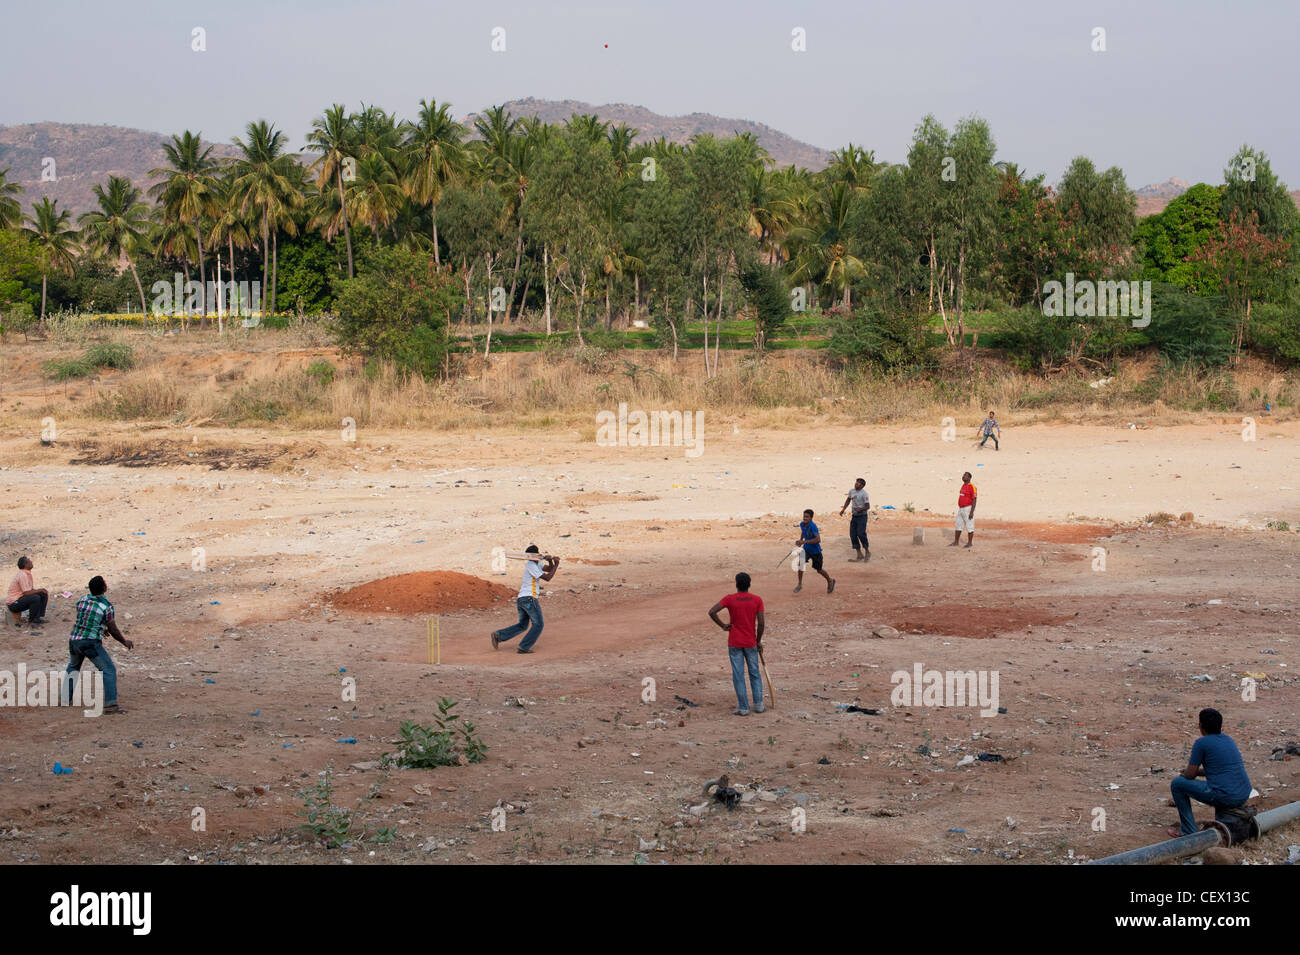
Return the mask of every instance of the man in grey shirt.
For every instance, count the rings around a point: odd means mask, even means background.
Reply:
[[[840,512],[841,517],[847,508],[852,507],[850,526],[850,540],[859,561],[870,560],[870,555],[867,528],[869,506],[869,496],[865,488],[865,479],[857,478],[853,489],[848,494]]]

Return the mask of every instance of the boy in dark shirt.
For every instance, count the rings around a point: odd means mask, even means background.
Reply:
[[[749,592],[751,577],[744,572],[735,576],[736,593],[724,597],[710,609],[709,615],[714,622],[728,633],[728,646],[734,687],[738,702],[738,708],[734,715],[745,716],[750,712],[745,683],[745,672],[748,668],[755,712],[762,713],[766,708],[763,701],[763,688],[759,665],[759,655],[765,627],[764,606],[761,598]],[[724,623],[718,615],[722,609],[728,610],[730,623]]]
[[[1180,817],[1180,830],[1168,830],[1171,837],[1190,835],[1198,831],[1189,799],[1193,799],[1220,809],[1231,809],[1245,805],[1253,791],[1238,748],[1230,736],[1222,733],[1222,715],[1215,709],[1207,708],[1200,711],[1198,720],[1202,736],[1193,744],[1187,768],[1170,782],[1171,795]],[[1205,782],[1198,781],[1199,776],[1205,776]]]

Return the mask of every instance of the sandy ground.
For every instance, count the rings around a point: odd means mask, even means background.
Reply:
[[[4,561],[31,554],[39,583],[56,595],[45,632],[0,629],[0,669],[63,667],[74,602],[93,573],[105,574],[133,653],[112,643],[126,715],[88,719],[71,709],[0,708],[0,862],[428,861],[1063,862],[1157,842],[1176,818],[1165,802],[1170,778],[1184,767],[1202,705],[1221,708],[1265,807],[1300,799],[1300,759],[1270,759],[1275,748],[1297,743],[1297,533],[1266,529],[1269,520],[1300,525],[1297,425],[1259,420],[1255,442],[1242,441],[1240,420],[1223,418],[1193,428],[1035,427],[1006,430],[999,453],[925,429],[809,425],[800,431],[749,431],[742,422],[707,423],[703,454],[689,458],[682,448],[603,448],[579,432],[459,434],[292,434],[178,429],[70,435],[45,448],[34,433],[3,440]],[[566,558],[543,599],[547,627],[533,656],[490,648],[488,631],[514,621],[513,601],[438,616],[440,663],[427,660],[428,615],[338,610],[329,595],[395,574],[456,570],[515,590],[521,565],[494,563],[494,548],[521,549],[531,541]],[[767,658],[778,699],[767,713],[736,718],[723,635],[705,616],[743,569],[767,604]],[[455,698],[490,750],[484,763],[428,771],[362,769],[392,750],[402,720],[429,722],[439,697]],[[923,669],[997,671],[1004,713],[984,718],[975,707],[891,706],[891,673]],[[335,770],[336,804],[356,809],[356,838],[342,850],[314,847],[298,833],[298,795],[329,763]],[[835,594],[814,577],[797,596],[784,555],[804,506],[818,511]],[[871,562],[852,565],[840,505],[854,477],[865,476],[873,505]],[[974,548],[949,549],[952,507],[965,468],[981,490]],[[1251,861],[1280,862],[1300,836],[1293,826],[1240,850]],[[746,800],[731,811],[702,797],[701,786],[725,772]],[[1137,524],[1155,511],[1196,516],[1167,528]],[[1257,699],[1242,701],[1241,679],[1257,680]],[[494,807],[505,807],[504,832],[491,829]],[[356,701],[342,699],[345,679],[356,679]],[[369,841],[383,827],[397,833],[392,843]],[[985,752],[1003,761],[956,764]]]

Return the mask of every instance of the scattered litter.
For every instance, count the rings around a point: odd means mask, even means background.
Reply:
[[[1018,822],[1012,817],[1009,816],[1004,819],[1006,824],[1009,829],[1014,830],[1018,827]]]
[[[61,775],[70,774],[74,771],[72,767],[64,767],[57,760],[53,767],[52,772],[57,775]]]
[[[700,705],[680,696],[675,696],[674,699],[678,702],[684,704],[685,707],[696,708]],[[676,709],[681,709],[684,707],[679,707]]]
[[[282,748],[289,748],[294,746],[296,744],[292,743],[284,743],[283,745],[282,743]]]
[[[978,761],[985,762],[1004,762],[1004,757],[998,753],[984,752],[977,755]]]
[[[221,601],[215,600],[209,602],[209,605],[219,605]]]
[[[876,709],[862,707],[856,704],[846,704],[838,708],[848,713],[861,713],[869,715],[879,715],[881,711]]]
[[[1207,673],[1190,677],[1191,681],[1206,683],[1213,681],[1213,677]]]
[[[1117,784],[1111,784],[1106,787],[1103,787],[1107,790],[1117,790],[1121,787]]]
[[[205,678],[204,682],[206,683],[204,684],[214,684],[217,682],[216,681],[210,678]]]
[[[262,711],[263,710],[259,708],[259,709],[255,711],[250,714],[251,716],[255,717],[260,715]]]
[[[896,510],[896,507],[891,505],[886,505],[879,508],[882,510]]]
[[[345,667],[340,667],[339,670],[340,673],[345,673],[347,672],[347,668]]]
[[[816,762],[820,765],[829,765],[832,763],[827,757],[823,756]]]
[[[976,762],[976,757],[969,754],[963,757],[956,765],[956,768],[961,768],[965,766],[970,765]]]
[[[998,714],[1006,714],[1008,711],[1006,707],[1000,707],[996,710]]]
[[[963,828],[951,828],[947,831],[950,833],[958,833],[963,834],[967,831]]]
[[[1294,865],[1300,862],[1300,845],[1290,845],[1288,848],[1288,857],[1285,864],[1290,865]]]
[[[349,737],[345,738],[341,738],[336,740],[336,742],[346,744],[356,744],[358,740],[354,737]]]

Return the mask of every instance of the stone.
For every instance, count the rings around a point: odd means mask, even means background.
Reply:
[[[872,635],[877,638],[890,639],[900,638],[902,636],[899,630],[889,626],[883,625],[873,628]]]
[[[1236,865],[1240,863],[1236,853],[1229,849],[1221,847],[1213,847],[1202,852],[1202,860],[1205,865]]]

